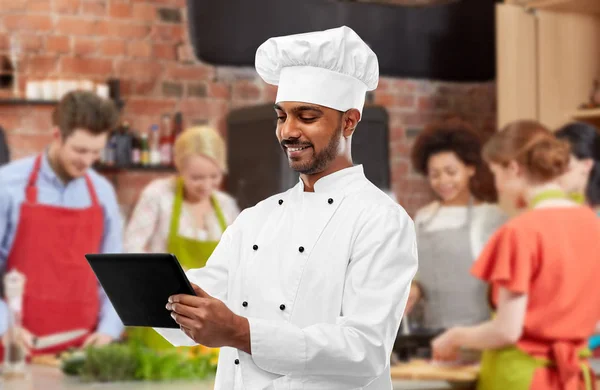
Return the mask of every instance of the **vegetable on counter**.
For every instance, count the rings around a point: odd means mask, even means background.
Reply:
[[[149,381],[205,379],[215,373],[218,354],[218,350],[201,346],[159,353],[135,343],[119,344],[115,343],[100,347],[92,347],[85,350],[64,352],[61,356],[61,369],[67,375],[77,375],[84,381],[105,382],[144,380]]]

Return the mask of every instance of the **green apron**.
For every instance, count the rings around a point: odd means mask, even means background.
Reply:
[[[206,265],[207,261],[218,244],[218,241],[201,241],[184,237],[178,235],[183,199],[183,182],[178,178],[177,182],[169,233],[167,245],[167,251],[175,255],[184,269],[189,269],[200,268]],[[157,351],[161,351],[176,348],[180,350],[186,350],[190,347],[174,347],[160,335],[151,328],[130,328],[128,332],[130,337]],[[222,231],[226,230],[227,224],[219,204],[213,195],[211,202],[214,209]]]
[[[535,371],[540,368],[551,367],[556,367],[555,363],[549,360],[532,356],[513,345],[506,348],[491,350],[485,350],[482,355],[477,386],[477,390],[529,390],[534,378]],[[569,199],[577,201],[578,199],[559,190],[549,190],[541,193],[530,202],[529,209],[534,208],[539,202],[550,199]],[[593,390],[592,375],[589,367],[583,360],[579,364],[584,380],[586,390]],[[581,359],[585,359],[591,356],[591,351],[585,347],[578,355]],[[489,299],[491,304],[491,287],[490,289]]]

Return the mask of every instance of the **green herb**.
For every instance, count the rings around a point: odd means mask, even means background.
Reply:
[[[62,371],[69,375],[80,375],[84,381],[106,382],[139,380],[152,381],[159,381],[185,379],[185,380],[204,379],[215,373],[216,367],[214,363],[214,355],[200,355],[191,353],[187,350],[173,350],[161,353],[156,352],[136,343],[131,342],[127,344],[112,344],[97,348],[87,348],[83,354],[74,354],[63,357]]]

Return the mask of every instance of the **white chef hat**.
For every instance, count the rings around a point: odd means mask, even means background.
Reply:
[[[377,56],[361,38],[350,27],[341,27],[322,31],[270,38],[259,47],[256,53],[255,64],[257,72],[265,82],[278,86],[276,102],[293,101],[315,104],[345,112],[353,107],[362,113],[366,92],[374,90],[378,86],[379,70]]]

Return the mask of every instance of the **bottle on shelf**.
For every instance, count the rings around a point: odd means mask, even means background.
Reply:
[[[173,162],[173,146],[174,142],[173,138],[171,122],[171,118],[169,114],[164,114],[162,117],[160,133],[160,139],[159,143],[161,160],[161,165],[166,166],[171,166]]]
[[[161,159],[160,151],[159,146],[159,126],[155,124],[151,126],[150,133],[149,147],[150,153],[150,165],[160,165]]]
[[[172,127],[173,138],[176,139],[183,131],[183,119],[182,114],[181,112],[177,112],[174,116],[173,121],[173,129]]]
[[[103,163],[108,166],[114,166],[116,163],[117,138],[117,132],[113,130],[110,134],[105,150],[105,159]]]
[[[150,152],[148,138],[148,134],[144,133],[141,138],[141,165],[144,166],[148,166],[150,162]]]
[[[137,131],[132,131],[131,158],[131,164],[135,166],[139,166],[141,163],[141,157],[142,141]]]
[[[115,140],[115,151],[114,155],[115,161],[115,165],[121,167],[125,167],[131,165],[131,161],[132,137],[130,129],[129,121],[124,121],[120,127],[116,135]]]

